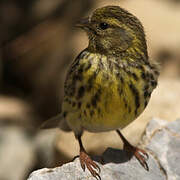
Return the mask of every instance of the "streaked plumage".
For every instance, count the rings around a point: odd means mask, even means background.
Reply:
[[[135,119],[145,108],[149,100],[152,91],[155,87],[157,83],[157,76],[154,71],[154,67],[141,62],[132,62],[125,59],[123,60],[118,57],[108,57],[104,55],[95,53],[90,53],[86,48],[78,57],[72,65],[66,79],[65,86],[65,94],[62,108],[65,119],[70,127],[74,132],[81,133],[81,131],[86,130],[93,132],[98,132],[117,129],[118,128],[123,128]]]
[[[113,130],[117,130],[125,145],[130,147],[136,157],[145,168],[148,169],[146,162],[143,156],[138,153],[140,152],[146,155],[144,151],[134,147],[125,140],[117,129],[122,129],[138,117],[143,112],[149,101],[152,91],[156,86],[159,73],[156,65],[149,61],[146,42],[143,27],[139,20],[134,16],[125,10],[117,6],[108,6],[97,9],[90,18],[86,19],[78,24],[77,26],[85,30],[89,38],[89,44],[87,48],[83,50],[71,65],[67,74],[64,91],[64,98],[62,106],[62,112],[57,119],[63,118],[60,122],[60,128],[67,130],[73,130],[80,145],[80,159],[83,170],[87,165],[87,167],[94,177],[100,177],[98,173],[91,168],[93,167],[98,168],[97,166],[86,153],[81,141],[81,136],[84,130],[95,132],[99,132]]]

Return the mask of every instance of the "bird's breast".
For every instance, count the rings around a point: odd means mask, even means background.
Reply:
[[[149,84],[141,78],[141,71],[137,69],[129,70],[129,71],[120,65],[116,64],[118,63],[112,59],[109,60],[106,56],[100,55],[91,54],[80,59],[78,63],[78,67],[73,72],[72,77],[78,77],[76,78],[70,78],[70,83],[74,86],[70,86],[73,91],[72,97],[67,100],[64,104],[64,108],[68,113],[67,119],[71,126],[82,126],[82,128],[94,132],[111,130],[124,127],[134,120],[144,109],[147,104],[149,100],[150,95],[149,93],[145,99],[144,91],[145,92],[144,88]]]

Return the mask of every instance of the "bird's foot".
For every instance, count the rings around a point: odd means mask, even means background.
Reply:
[[[149,169],[148,165],[146,161],[147,161],[149,157],[145,150],[141,149],[137,147],[135,147],[130,144],[125,144],[124,149],[128,154],[133,155],[136,157],[136,158],[144,168],[145,170],[149,171]]]
[[[145,170],[149,171],[149,169],[148,165],[146,161],[147,161],[149,157],[147,153],[145,153],[147,152],[142,149],[140,149],[136,147],[135,146],[135,150],[134,155],[136,158],[144,168]]]
[[[86,166],[87,168],[90,172],[92,175],[93,176],[98,180],[101,180],[101,178],[99,174],[100,173],[100,169],[98,165],[88,156],[86,152],[82,151],[80,153],[80,163],[83,170],[85,171]]]

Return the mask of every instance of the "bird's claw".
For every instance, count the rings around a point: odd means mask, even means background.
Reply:
[[[146,162],[149,158],[149,157],[145,150],[135,147],[128,143],[125,143],[124,148],[124,150],[130,155],[130,159],[131,158],[133,154],[136,158],[144,168],[145,170],[149,171],[149,168],[147,162]]]
[[[147,162],[146,162],[149,158],[148,154],[143,150],[136,147],[135,146],[135,150],[134,155],[136,158],[144,168],[145,170],[149,171],[149,168]]]
[[[98,165],[83,151],[81,152],[80,153],[80,163],[83,170],[84,171],[85,171],[85,167],[87,167],[88,171],[89,170],[93,177],[94,177],[98,180],[101,180],[101,178],[99,174],[100,173],[100,169]]]

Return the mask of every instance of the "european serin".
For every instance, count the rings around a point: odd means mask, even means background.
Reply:
[[[82,169],[88,168],[92,175],[97,178],[100,178],[99,173],[95,170],[99,169],[98,165],[88,156],[83,146],[81,139],[84,130],[92,132],[101,132],[105,131],[116,130],[124,143],[124,149],[134,155],[145,169],[148,170],[148,166],[145,157],[148,156],[145,151],[131,145],[123,136],[119,130],[125,127],[139,116],[148,104],[152,91],[156,86],[159,73],[156,65],[149,61],[145,36],[142,24],[140,22],[135,16],[123,9],[117,6],[107,6],[95,10],[92,16],[79,22],[77,26],[85,30],[89,38],[89,46],[81,52],[69,68],[66,79],[64,89],[64,98],[62,106],[62,113],[45,124],[45,127],[53,126],[58,122],[61,129],[68,131],[70,130],[74,131],[75,136],[79,143],[80,149],[80,160]]]

